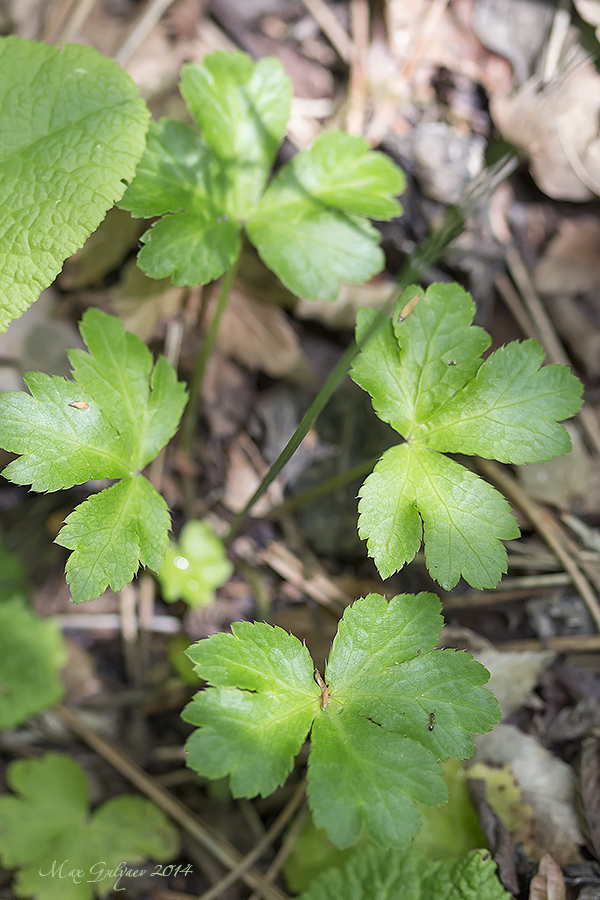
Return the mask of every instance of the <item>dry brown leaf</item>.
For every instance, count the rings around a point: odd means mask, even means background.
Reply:
[[[534,737],[523,733],[513,725],[500,724],[490,733],[476,738],[476,759],[500,765],[509,764],[521,788],[523,801],[533,808],[535,816],[533,839],[539,858],[547,851],[562,865],[578,862],[581,858],[577,847],[583,843],[575,810],[575,778],[571,767],[540,745]]]
[[[540,293],[547,295],[557,295],[581,293],[596,290],[600,284],[600,221],[597,215],[586,215],[573,218],[564,218],[555,237],[549,243],[534,270],[535,286]]]
[[[133,259],[124,269],[123,277],[112,297],[112,306],[127,330],[137,335],[141,340],[148,341],[156,332],[157,325],[163,320],[173,317],[180,311],[186,289],[173,285],[170,279],[155,280],[147,277],[137,266]]]
[[[593,65],[580,60],[544,86],[538,78],[528,79],[514,94],[491,97],[490,110],[493,118],[504,138],[522,149],[529,155],[532,175],[541,189],[553,199],[581,201],[590,199],[595,191],[600,190],[600,139],[598,129],[600,106],[600,76]]]
[[[241,427],[253,405],[253,392],[252,377],[228,357],[218,352],[211,354],[202,384],[203,414],[208,420],[211,436],[218,439],[230,439]]]
[[[268,469],[257,447],[246,433],[241,433],[229,449],[228,458],[228,468],[222,503],[233,512],[241,511],[254,493]],[[258,516],[266,515],[273,507],[280,504],[283,500],[283,489],[279,480],[275,479],[266,492],[255,505],[251,511],[251,515]]]
[[[583,741],[581,755],[580,768],[581,794],[587,830],[596,857],[600,859],[600,737],[590,736]]]
[[[302,384],[313,384],[313,379],[310,365],[287,315],[277,307],[265,304],[247,296],[240,287],[233,287],[218,330],[217,345],[219,350],[252,369],[258,369],[273,377],[287,377]],[[213,295],[209,315],[213,312],[216,299]]]
[[[549,854],[545,854],[540,861],[537,874],[533,878],[530,884],[529,900],[566,900],[566,888],[561,868]]]

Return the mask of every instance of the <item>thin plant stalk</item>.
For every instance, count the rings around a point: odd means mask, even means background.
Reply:
[[[182,426],[182,449],[189,454],[192,449],[193,439],[197,424],[202,385],[207,365],[214,348],[219,328],[238,269],[239,263],[239,255],[232,266],[224,275],[221,282],[216,307],[196,361],[189,388],[189,399]]]

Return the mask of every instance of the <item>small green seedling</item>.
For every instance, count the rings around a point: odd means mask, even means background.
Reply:
[[[60,671],[66,662],[67,654],[60,629],[54,620],[41,618],[32,610],[23,595],[16,595],[10,598],[0,598],[0,730],[8,730],[20,725],[31,717],[53,706],[62,699],[64,688],[60,678]]]
[[[0,331],[5,331],[9,323],[20,315],[58,275],[65,259],[79,249],[123,193],[144,150],[149,113],[132,80],[114,61],[103,57],[89,46],[68,45],[60,48],[13,37],[0,37],[0,208]]]
[[[520,464],[550,460],[571,450],[569,434],[558,421],[574,415],[581,407],[582,385],[564,364],[543,366],[543,351],[537,341],[513,342],[493,352],[484,362],[480,356],[490,345],[490,336],[481,328],[471,325],[476,307],[468,294],[456,284],[433,284],[425,292],[419,287],[409,287],[398,302],[393,317],[379,328],[355,360],[351,376],[371,395],[375,412],[405,438],[405,442],[386,451],[360,490],[359,535],[368,540],[368,548],[382,577],[386,578],[414,558],[424,535],[426,563],[431,575],[447,590],[455,586],[461,576],[475,588],[494,588],[507,568],[506,550],[500,541],[519,537],[520,532],[506,499],[482,479],[442,453],[474,454],[506,463]],[[362,308],[357,320],[357,341],[370,330],[377,313]]]
[[[358,841],[363,825],[370,836],[383,846],[405,847],[419,830],[420,818],[415,802],[434,807],[446,801],[446,789],[439,759],[470,757],[475,749],[471,734],[489,731],[501,716],[497,701],[485,687],[490,673],[467,653],[436,649],[442,622],[439,599],[430,593],[396,596],[390,603],[375,593],[345,609],[323,678],[316,672],[307,649],[298,639],[279,628],[262,623],[234,623],[231,634],[217,634],[195,644],[187,651],[199,676],[211,683],[184,709],[183,718],[198,728],[187,741],[188,765],[202,775],[214,779],[230,775],[233,796],[268,795],[284,782],[309,731],[312,735],[307,778],[309,801],[316,827],[325,829],[333,842],[342,849]],[[435,729],[429,729],[432,712],[435,716]]]
[[[426,859],[418,849],[413,847],[401,852],[388,850],[377,846],[368,846],[359,850],[339,867],[329,869],[314,880],[298,900],[329,900],[340,897],[350,900],[395,900],[400,897],[404,900],[510,900],[510,895],[503,887],[496,873],[496,865],[487,851],[479,850],[464,855],[454,860],[435,862]]]
[[[176,431],[186,400],[185,385],[178,381],[172,365],[162,356],[154,365],[149,348],[125,329],[118,319],[92,308],[83,315],[80,330],[89,351],[73,350],[68,354],[73,370],[73,380],[31,372],[24,377],[31,394],[15,390],[0,395],[0,446],[20,456],[3,470],[4,477],[17,484],[31,484],[34,491],[54,491],[99,479],[119,479],[116,483],[83,502],[69,516],[55,541],[72,552],[65,569],[73,600],[78,603],[98,597],[109,585],[115,592],[131,581],[141,564],[158,572],[167,551],[170,516],[165,501],[140,471],[151,462]]]
[[[0,797],[0,856],[5,867],[19,869],[12,887],[16,896],[38,900],[91,900],[98,895],[104,896],[112,889],[122,890],[127,870],[139,872],[146,860],[165,861],[173,859],[178,851],[177,833],[162,811],[151,802],[139,796],[123,795],[108,800],[91,815],[88,782],[84,771],[72,758],[60,753],[48,753],[40,758],[24,759],[11,763],[7,769],[7,781],[14,794]],[[145,866],[147,871],[160,871],[161,867]]]
[[[181,599],[193,608],[210,604],[215,599],[215,591],[229,579],[233,572],[233,565],[226,555],[224,544],[207,522],[200,520],[190,520],[183,526],[178,543],[171,542],[164,561],[158,573],[163,599],[170,603]]]
[[[365,140],[340,132],[325,133],[307,150],[297,155],[266,185],[290,116],[291,84],[278,60],[266,57],[254,64],[247,54],[217,52],[206,57],[202,66],[188,64],[182,70],[181,93],[201,133],[183,123],[165,119],[150,126],[147,147],[134,179],[119,205],[139,217],[162,216],[142,238],[144,245],[139,255],[139,266],[152,278],[172,277],[178,285],[206,284],[232,267],[240,254],[243,227],[265,263],[293,293],[310,298],[335,299],[341,280],[362,284],[385,266],[379,234],[366,217],[388,220],[402,211],[395,197],[404,189],[404,175],[385,154],[371,151]]]

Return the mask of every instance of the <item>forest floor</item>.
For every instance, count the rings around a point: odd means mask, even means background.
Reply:
[[[178,86],[180,67],[218,49],[241,49],[256,58],[274,54],[292,79],[295,99],[281,162],[306,147],[325,129],[342,127],[389,154],[408,174],[403,216],[381,226],[388,268],[362,287],[345,285],[335,302],[298,300],[284,289],[247,246],[203,384],[200,416],[191,453],[173,439],[159,475],[177,535],[188,520],[207,518],[221,534],[244,507],[352,337],[357,308],[384,305],[406,260],[477,177],[509,154],[506,174],[468,215],[463,232],[422,275],[423,282],[458,281],[478,305],[476,321],[491,333],[493,347],[524,338],[538,338],[549,362],[568,363],[585,385],[585,409],[568,424],[573,452],[555,461],[518,468],[487,467],[485,476],[507,493],[523,534],[509,545],[509,571],[496,590],[474,591],[463,583],[443,594],[444,645],[468,650],[487,666],[503,711],[502,724],[477,744],[477,762],[502,773],[512,792],[510,809],[473,795],[481,827],[505,885],[518,900],[590,900],[600,897],[600,562],[600,82],[599,4],[590,0],[553,4],[535,0],[206,0],[0,0],[0,31],[52,43],[81,41],[116,59],[132,76],[155,117],[186,118]],[[305,641],[316,661],[324,661],[344,606],[373,590],[392,595],[435,589],[420,554],[413,564],[382,583],[356,532],[356,497],[362,476],[343,484],[344,473],[377,457],[391,442],[389,430],[375,419],[367,396],[346,378],[291,461],[254,508],[228,550],[235,572],[211,604],[197,609],[165,603],[155,580],[147,573],[122,592],[74,607],[64,580],[64,551],[52,542],[63,520],[85,491],[38,495],[4,482],[0,487],[0,528],[4,546],[26,564],[32,607],[61,624],[68,650],[65,704],[79,725],[53,710],[0,737],[3,762],[60,749],[82,763],[91,780],[93,803],[133,790],[122,755],[134,758],[146,774],[137,791],[168,790],[207,825],[210,840],[183,828],[178,866],[192,866],[189,875],[128,879],[126,897],[138,900],[291,896],[341,856],[314,830],[297,790],[305,753],[288,784],[267,799],[233,801],[224,784],[203,782],[185,766],[183,745],[190,730],[178,714],[196,690],[182,648],[243,618],[276,623]],[[28,369],[68,375],[67,348],[82,346],[76,324],[90,304],[115,314],[158,353],[168,346],[182,378],[188,381],[215,305],[217,285],[190,289],[144,277],[134,262],[145,223],[116,208],[29,311],[0,336],[0,390],[18,389]],[[0,899],[12,898],[10,871],[0,875]],[[325,494],[312,489],[340,476]],[[237,866],[237,877],[221,888],[221,880]],[[448,852],[468,846],[460,835]],[[542,878],[531,882],[543,858]]]

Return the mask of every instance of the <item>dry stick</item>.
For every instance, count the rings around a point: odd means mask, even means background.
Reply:
[[[536,290],[530,275],[516,246],[508,246],[506,250],[506,258],[509,270],[522,295],[528,314],[535,328],[538,336],[551,362],[563,364],[573,368],[569,357],[557,336],[549,316]],[[594,450],[600,455],[600,424],[594,410],[585,405],[577,415],[586,434]]]
[[[428,10],[424,16],[417,34],[411,51],[402,68],[398,77],[399,81],[408,80],[412,77],[413,72],[420,62],[427,44],[439,25],[449,0],[432,0]]]
[[[364,135],[367,99],[367,86],[366,75],[370,25],[370,12],[368,0],[351,0],[350,13],[352,37],[354,48],[349,80],[348,99],[348,110],[346,118],[346,129],[348,133],[360,136]]]
[[[527,517],[533,526],[556,555],[569,575],[584,601],[599,631],[600,631],[600,606],[593,588],[569,552],[565,549],[565,544],[568,539],[563,528],[549,511],[531,499],[518,483],[515,478],[499,465],[488,460],[476,459],[476,465],[488,479],[495,483],[501,490]]]
[[[305,783],[301,782],[284,808],[275,821],[260,839],[253,848],[238,864],[232,871],[200,896],[199,900],[216,900],[250,868],[264,853],[271,844],[277,839],[304,799],[305,795]]]
[[[571,22],[571,0],[559,0],[558,8],[555,11],[552,27],[547,46],[543,77],[543,83],[547,84],[556,76],[558,68],[560,57],[564,48]]]
[[[90,15],[97,0],[79,0],[71,13],[67,22],[62,30],[60,37],[60,41],[68,42],[74,40],[80,33]]]
[[[308,811],[305,805],[300,810],[294,821],[290,827],[282,843],[280,849],[271,863],[265,873],[265,879],[272,882],[279,873],[297,840],[307,815]],[[257,900],[258,896],[254,891],[248,900]]]
[[[303,4],[315,20],[343,61],[350,65],[353,55],[353,46],[348,34],[328,5],[324,0],[302,0]]]
[[[222,837],[217,835],[197,817],[182,803],[147,774],[132,760],[110,742],[85,725],[72,711],[59,705],[56,710],[66,724],[93,749],[183,828],[191,837],[207,850],[227,868],[232,869],[239,865],[242,858],[240,853]],[[251,869],[241,874],[241,879],[251,888],[258,891],[265,900],[287,900],[287,896],[279,889],[266,881],[260,872]]]
[[[129,33],[118,46],[114,54],[114,60],[123,67],[162,16],[175,0],[149,0],[139,18],[134,23]]]
[[[545,640],[529,639],[494,642],[497,649],[508,652],[524,652],[548,649],[560,654],[571,652],[580,653],[592,652],[600,650],[600,633],[590,635],[570,635],[544,638]]]

